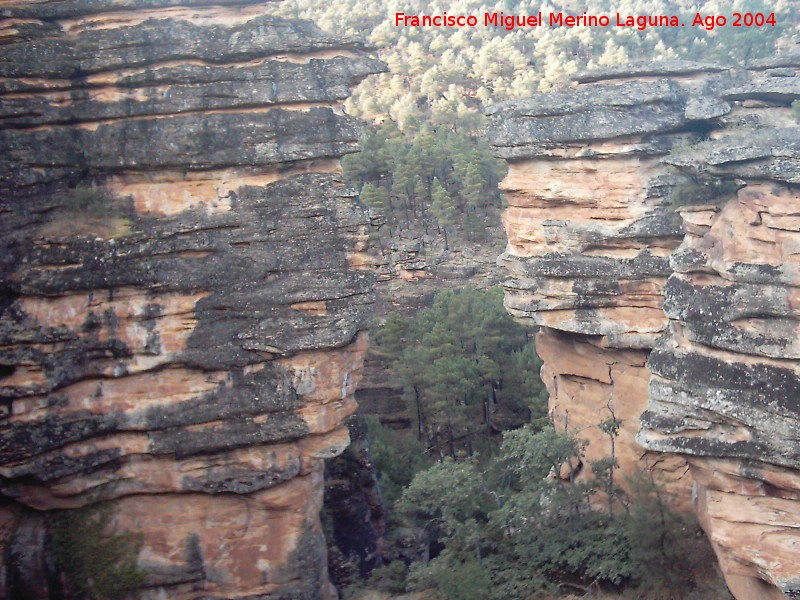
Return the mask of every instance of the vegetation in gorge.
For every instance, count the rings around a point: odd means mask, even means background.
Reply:
[[[56,566],[63,575],[68,598],[79,600],[122,600],[141,587],[145,574],[137,565],[137,559],[141,546],[141,537],[133,533],[115,531],[112,524],[114,514],[112,504],[104,504],[98,507],[89,507],[57,513],[52,520],[52,534]]]
[[[370,415],[367,419],[370,438],[370,452],[376,471],[379,475],[382,495],[385,506],[392,508],[404,490],[418,473],[433,465],[434,460],[427,452],[426,444],[414,435],[409,435],[405,430],[396,430],[383,426],[378,418]],[[390,518],[394,518],[394,514],[390,513]]]
[[[466,288],[458,291],[446,291],[437,295],[432,306],[409,319],[395,313],[388,317],[377,335],[377,349],[386,356],[394,376],[408,402],[418,439],[424,442],[428,454],[438,457],[449,456],[453,459],[461,453],[472,455],[500,431],[532,420],[539,421],[546,412],[546,392],[538,374],[541,364],[527,330],[513,322],[502,305],[502,290],[498,288],[485,291]]]
[[[390,527],[424,532],[429,552],[411,561],[395,560],[374,572],[366,587],[390,593],[427,590],[443,600],[495,600],[601,589],[634,593],[639,598],[691,597],[702,598],[723,597],[718,590],[703,590],[699,582],[712,554],[697,525],[669,511],[651,477],[643,472],[622,488],[615,455],[615,439],[621,424],[613,412],[599,426],[608,436],[609,457],[592,463],[595,480],[569,483],[558,478],[583,460],[583,444],[556,431],[546,418],[546,393],[538,374],[541,365],[526,330],[513,322],[502,307],[502,291],[466,289],[439,293],[432,306],[409,319],[392,313],[377,333],[378,350],[385,354],[410,406],[414,431],[397,431],[381,426],[377,418],[370,420],[372,456],[390,514]],[[357,590],[349,589],[344,597],[359,598]]]
[[[567,461],[580,461],[581,445],[549,427],[539,430],[529,426],[505,433],[500,453],[487,462],[473,457],[455,461],[449,457],[417,475],[403,493],[396,509],[432,532],[445,548],[429,562],[412,563],[406,582],[410,590],[434,589],[447,600],[470,600],[528,598],[537,593],[585,592],[594,587],[618,590],[635,589],[638,598],[705,596],[703,589],[697,589],[697,575],[710,551],[695,525],[667,509],[651,480],[643,473],[632,483],[634,497],[627,497],[613,481],[613,466],[595,482],[567,485],[554,476]],[[610,514],[602,508],[610,485],[620,505]]]
[[[344,157],[342,164],[346,180],[359,190],[361,201],[385,218],[390,231],[413,228],[419,229],[435,227],[445,238],[454,230],[464,232],[472,239],[480,238],[484,228],[483,221],[487,216],[497,220],[501,201],[498,185],[506,173],[506,164],[493,156],[488,144],[469,133],[469,127],[463,124],[460,129],[454,130],[432,123],[411,125],[402,133],[391,120],[380,127],[366,133],[361,142],[362,152]]]

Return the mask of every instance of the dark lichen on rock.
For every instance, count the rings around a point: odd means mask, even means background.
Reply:
[[[173,597],[256,595],[268,597],[328,595],[325,552],[318,516],[322,493],[322,459],[340,453],[348,442],[343,420],[354,410],[371,309],[373,276],[352,258],[367,249],[369,222],[339,174],[338,158],[357,149],[358,123],[341,112],[341,104],[362,77],[385,68],[359,39],[325,33],[310,23],[270,15],[268,3],[191,0],[78,0],[69,2],[5,3],[0,11],[4,39],[0,88],[2,213],[0,263],[2,365],[0,439],[2,513],[81,507],[117,498],[116,526],[143,534],[140,561],[148,591]],[[46,547],[32,541],[32,560],[47,563]]]

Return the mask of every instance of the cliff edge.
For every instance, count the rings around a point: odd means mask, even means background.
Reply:
[[[503,217],[509,245],[498,261],[507,266],[506,307],[516,319],[541,328],[537,341],[554,424],[588,441],[581,478],[594,460],[610,455],[610,442],[597,425],[612,416],[623,421],[616,450],[621,472],[649,471],[679,509],[693,507],[713,544],[730,589],[740,599],[793,597],[798,591],[800,513],[798,444],[797,311],[798,175],[800,130],[791,114],[791,103],[800,98],[797,56],[758,63],[749,71],[718,65],[684,62],[627,65],[577,75],[575,88],[490,107],[490,141],[511,166],[503,186],[510,204]]]
[[[142,597],[328,598],[324,537],[319,523],[323,460],[341,452],[350,441],[342,421],[355,410],[354,391],[361,374],[372,295],[373,274],[361,269],[369,222],[340,178],[338,158],[357,149],[358,126],[340,110],[353,85],[384,66],[367,55],[361,41],[328,35],[310,24],[269,15],[270,3],[196,0],[90,0],[0,4],[0,143],[4,158],[0,173],[0,273],[0,491],[5,569],[0,580],[0,596],[45,597],[57,584],[47,530],[49,512],[114,501],[114,528],[143,534],[138,563],[147,572]]]

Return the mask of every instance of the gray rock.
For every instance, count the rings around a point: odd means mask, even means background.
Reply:
[[[787,68],[781,68],[767,69],[764,73],[765,76],[770,77],[794,77],[797,75],[795,69],[786,67]]]
[[[699,73],[722,72],[731,67],[716,64],[681,60],[655,61],[636,61],[624,64],[578,72],[571,76],[572,80],[579,83],[589,83],[608,80],[634,78],[646,78],[695,75]]]
[[[112,173],[116,171],[143,171],[167,169],[201,170],[242,165],[267,166],[301,160],[336,157],[356,150],[359,129],[355,119],[338,116],[329,108],[316,108],[302,112],[280,109],[264,113],[242,114],[203,113],[131,120],[126,119],[98,125],[96,129],[69,126],[39,129],[7,129],[0,132],[0,147],[5,148],[6,161],[0,169],[0,189],[14,189],[29,182],[27,165],[37,165],[43,168],[35,174],[36,181],[44,181],[71,173],[88,170],[93,173]],[[148,140],[147,145],[138,145],[130,142],[137,139]]]
[[[141,116],[172,115],[180,113],[253,107],[254,103],[265,106],[304,102],[332,102],[346,99],[355,85],[368,74],[384,70],[381,62],[364,56],[355,58],[314,59],[304,64],[295,64],[277,60],[266,61],[256,66],[200,66],[188,64],[158,67],[122,77],[117,84],[124,87],[119,93],[130,95],[125,101],[102,101],[97,94],[104,91],[90,88],[68,91],[69,102],[57,102],[66,92],[7,98],[0,97],[0,119],[8,127],[82,123]],[[0,83],[0,92],[42,92],[41,82],[12,79]]]
[[[519,159],[545,155],[548,150],[573,142],[596,141],[638,135],[649,135],[677,130],[687,123],[685,94],[678,85],[666,80],[612,84],[537,96],[529,99],[502,103],[489,107],[485,113],[493,118],[487,136],[499,155],[508,159]]]
[[[12,0],[3,5],[0,9],[0,16],[12,18],[28,18],[51,19],[75,17],[111,11],[118,11],[136,9],[155,9],[176,6],[198,7],[211,6],[234,6],[242,4],[241,0],[98,0],[43,0],[35,3],[25,2],[16,2]]]
[[[751,99],[773,101],[783,104],[791,104],[791,102],[800,98],[800,78],[796,77],[787,77],[771,77],[754,80],[746,85],[732,89],[724,93],[723,97],[728,100],[744,100]]]
[[[37,39],[8,45],[0,56],[0,76],[16,78],[28,77],[79,78],[93,73],[175,60],[185,61],[202,60],[213,64],[223,59],[227,61],[242,61],[276,55],[282,52],[301,53],[329,49],[364,48],[364,44],[357,38],[347,39],[324,32],[309,22],[285,19],[270,15],[258,16],[244,24],[216,24],[200,25],[187,21],[170,18],[168,13],[139,23],[119,28],[84,30],[79,37],[67,36],[59,30]]]
[[[768,57],[752,61],[748,68],[755,71],[777,68],[796,67],[800,67],[800,49],[792,51],[781,53]]]
[[[764,461],[776,465],[795,468],[800,467],[800,428],[796,416],[800,411],[800,375],[765,361],[735,362],[703,353],[674,349],[666,337],[650,355],[648,366],[656,377],[650,383],[650,407],[641,417],[643,428],[638,440],[647,448],[656,451]],[[704,430],[704,434],[699,435],[691,433]]]
[[[682,323],[685,335],[692,341],[713,347],[748,355],[769,357],[781,359],[800,359],[800,347],[796,338],[786,335],[793,329],[797,316],[791,305],[791,288],[780,285],[773,279],[773,285],[738,282],[732,283],[721,280],[716,284],[696,284],[686,277],[675,275],[669,279],[665,289],[664,310],[668,317]],[[743,326],[751,318],[756,325]]]
[[[686,104],[685,115],[688,120],[704,120],[711,119],[728,114],[731,110],[731,106],[728,102],[715,98],[703,98],[690,98]]]
[[[665,158],[665,162],[700,172],[707,172],[718,177],[735,178],[771,179],[791,183],[800,183],[800,127],[783,129],[763,129],[748,131],[742,131],[720,139],[699,144],[686,151],[680,152]]]

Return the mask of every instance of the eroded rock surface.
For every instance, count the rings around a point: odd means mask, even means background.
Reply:
[[[365,53],[360,41],[327,35],[310,24],[269,15],[269,2],[88,0],[71,2],[3,3],[0,100],[2,287],[0,330],[0,490],[5,500],[2,523],[7,547],[17,547],[20,534],[31,540],[27,563],[46,562],[46,512],[117,499],[115,526],[144,534],[139,564],[148,572],[142,597],[209,597],[320,598],[329,596],[324,541],[320,527],[323,460],[341,452],[350,440],[342,421],[355,410],[354,390],[361,376],[374,275],[362,268],[369,222],[339,177],[338,157],[356,149],[359,130],[339,106],[359,79],[384,67]],[[6,595],[42,594],[43,579],[17,559],[0,585]]]
[[[689,177],[662,160],[674,146],[689,145],[697,136],[699,112],[729,113],[727,102],[709,103],[704,111],[694,99],[730,85],[740,77],[726,68],[681,62],[673,65],[646,65],[626,71],[614,69],[594,75],[580,75],[577,89],[501,104],[491,109],[490,141],[509,162],[509,174],[502,183],[509,205],[503,216],[509,246],[499,260],[513,276],[506,284],[506,306],[515,319],[541,328],[536,344],[544,361],[543,378],[550,392],[550,413],[556,425],[589,441],[581,477],[591,474],[591,463],[611,454],[610,440],[597,426],[613,416],[623,421],[617,459],[624,474],[647,468],[667,485],[677,504],[689,504],[690,488],[685,461],[675,456],[651,455],[635,443],[639,416],[647,407],[649,374],[646,367],[648,354],[668,324],[662,308],[664,284],[671,272],[669,257],[682,239],[680,218],[670,207],[674,190],[692,183]]]
[[[576,89],[498,105],[490,110],[490,138],[498,153],[510,161],[509,175],[503,183],[510,204],[503,218],[510,243],[499,260],[513,276],[506,286],[506,307],[518,320],[542,328],[537,340],[554,423],[588,440],[588,462],[609,455],[609,440],[595,426],[613,413],[624,421],[616,451],[622,472],[646,466],[672,493],[679,508],[693,505],[715,548],[731,590],[739,600],[797,595],[800,569],[800,464],[798,350],[798,171],[800,131],[789,106],[798,97],[796,55],[761,62],[750,72],[719,66],[685,63],[628,66],[579,75]]]
[[[687,455],[697,492],[698,513],[716,549],[731,589],[738,598],[792,598],[800,595],[800,329],[800,258],[800,190],[798,186],[800,126],[789,117],[789,103],[800,98],[796,77],[753,77],[752,82],[725,95],[738,101],[730,119],[738,119],[738,127],[721,131],[695,150],[677,154],[673,160],[688,172],[704,171],[737,183],[738,193],[716,204],[681,208],[686,236],[670,260],[674,271],[665,288],[665,311],[670,320],[669,333],[658,343],[651,357],[650,409],[642,417],[641,442],[650,449]]]

